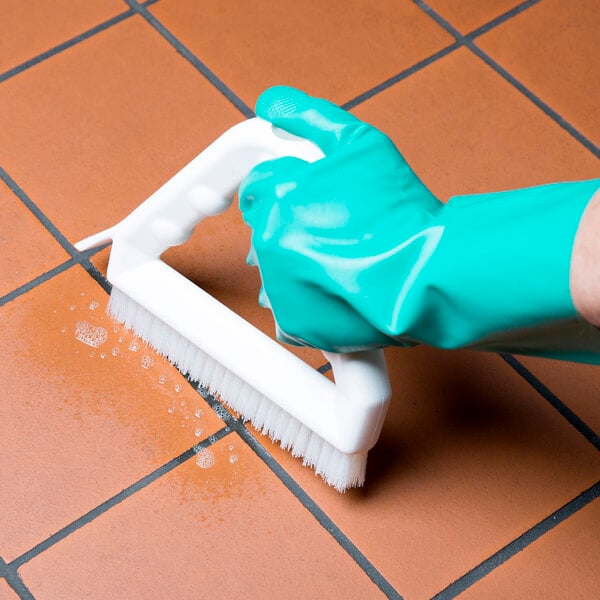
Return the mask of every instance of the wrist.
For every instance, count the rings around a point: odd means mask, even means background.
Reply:
[[[571,262],[570,277],[570,286],[573,303],[578,313],[586,320],[596,326],[600,327],[600,188],[593,196],[581,218],[574,242]]]

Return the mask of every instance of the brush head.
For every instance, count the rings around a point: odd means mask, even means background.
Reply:
[[[107,312],[127,328],[132,330],[161,355],[165,357],[193,382],[197,382],[214,396],[239,414],[244,421],[250,421],[257,430],[267,435],[295,457],[302,457],[303,465],[314,469],[316,474],[340,492],[352,487],[358,487],[364,484],[368,451],[349,454],[343,453],[319,435],[200,348],[119,289],[113,286]]]

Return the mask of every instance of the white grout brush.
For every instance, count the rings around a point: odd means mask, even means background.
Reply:
[[[229,206],[242,179],[258,163],[283,156],[295,156],[311,162],[321,158],[323,153],[312,143],[277,129],[265,120],[254,118],[233,126],[116,226],[78,242],[76,247],[80,252],[113,240],[107,275],[113,287],[107,311],[165,356],[192,380],[198,382],[286,449],[299,456],[331,485],[340,491],[364,484],[367,454],[378,439],[389,403],[390,388],[382,350],[344,354],[323,353],[333,368],[335,384],[159,259],[168,247],[185,243],[197,224],[206,217],[223,212]]]

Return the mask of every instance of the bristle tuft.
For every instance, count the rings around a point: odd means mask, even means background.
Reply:
[[[133,331],[160,354],[164,356],[192,381],[196,381],[238,413],[246,421],[251,421],[257,429],[275,441],[279,441],[282,448],[290,451],[293,456],[303,458],[303,465],[310,467],[330,485],[342,492],[351,487],[360,487],[364,483],[366,468],[367,452],[349,455],[341,452],[284,410],[166,324],[117,288],[113,287],[107,311],[117,320]]]

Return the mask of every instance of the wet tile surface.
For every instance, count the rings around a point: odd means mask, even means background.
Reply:
[[[223,425],[202,399],[177,372],[104,314],[107,294],[82,270],[77,268],[55,278],[0,309],[3,324],[1,377],[3,384],[0,408],[3,433],[0,442],[3,458],[0,479],[6,487],[0,519],[0,556],[10,561],[182,452]]]
[[[495,570],[487,577],[459,596],[462,600],[486,598],[502,599],[523,598],[542,598],[550,600],[559,600],[565,598],[591,598],[596,596],[598,588],[597,571],[600,546],[600,500],[597,499],[568,520],[560,524],[556,528]]]
[[[198,461],[192,459],[46,552],[20,569],[22,576],[35,595],[46,598],[148,597],[189,599],[201,597],[236,598],[340,598],[359,599],[384,597],[366,575],[355,568],[352,560],[243,443],[240,438],[230,435],[199,455]],[[327,577],[314,577],[318,572],[327,572]]]
[[[4,183],[0,181],[0,204],[2,212],[3,229],[0,235],[0,271],[2,275],[0,282],[0,297],[29,282],[36,277],[66,261],[69,257],[47,230],[31,212],[10,190]]]
[[[108,249],[48,277],[24,293],[16,289],[65,262],[69,255],[15,195],[0,182],[0,215],[5,226],[0,236],[0,285],[3,359],[0,369],[0,556],[24,583],[18,594],[0,577],[0,599],[211,598],[403,598],[409,600],[456,596],[453,582],[467,582],[464,598],[592,596],[600,581],[596,568],[598,500],[584,507],[580,495],[600,480],[600,457],[596,446],[499,356],[418,348],[386,351],[395,396],[380,441],[370,455],[366,487],[339,495],[288,454],[221,412],[230,429],[177,371],[103,314],[108,295],[97,282],[106,272]],[[0,177],[13,182],[70,243],[116,223],[236,121],[268,84],[289,83],[341,103],[360,97],[352,112],[389,134],[428,186],[441,198],[598,176],[598,156],[553,113],[594,142],[598,136],[596,65],[597,11],[593,3],[431,0],[428,4],[461,33],[468,33],[520,5],[512,16],[474,41],[531,92],[529,97],[465,46],[448,50],[455,40],[416,2],[343,3],[244,2],[198,3],[191,0],[157,0],[145,8],[120,0],[6,3],[13,23],[0,43],[0,73],[32,58],[31,67],[0,81]],[[258,306],[259,275],[245,263],[250,237],[235,204],[225,214],[202,223],[187,244],[167,251],[164,260],[271,336],[274,328],[270,312]],[[518,358],[591,432],[600,432],[596,367]],[[42,61],[35,56],[119,14],[124,17]],[[325,362],[319,351],[292,350],[316,368]],[[480,577],[478,568],[500,551],[505,562]],[[557,527],[550,516],[566,505],[576,507]]]
[[[3,34],[0,40],[0,74],[13,68],[37,56],[125,11],[127,7],[118,0],[54,0],[50,3],[45,0],[34,0],[25,3],[20,0],[4,0],[0,9],[0,19],[3,24]]]
[[[336,3],[324,3],[317,0],[301,3],[290,0],[274,3],[266,3],[255,0],[239,3],[229,1],[211,5],[199,4],[190,0],[164,0],[151,8],[152,12],[223,81],[252,107],[261,90],[276,84],[294,85],[312,94],[325,96],[339,103],[347,102],[367,89],[377,85],[453,42],[453,38],[411,3],[387,0],[374,3],[363,0],[346,1],[342,7]],[[412,34],[419,29],[420,35]]]

